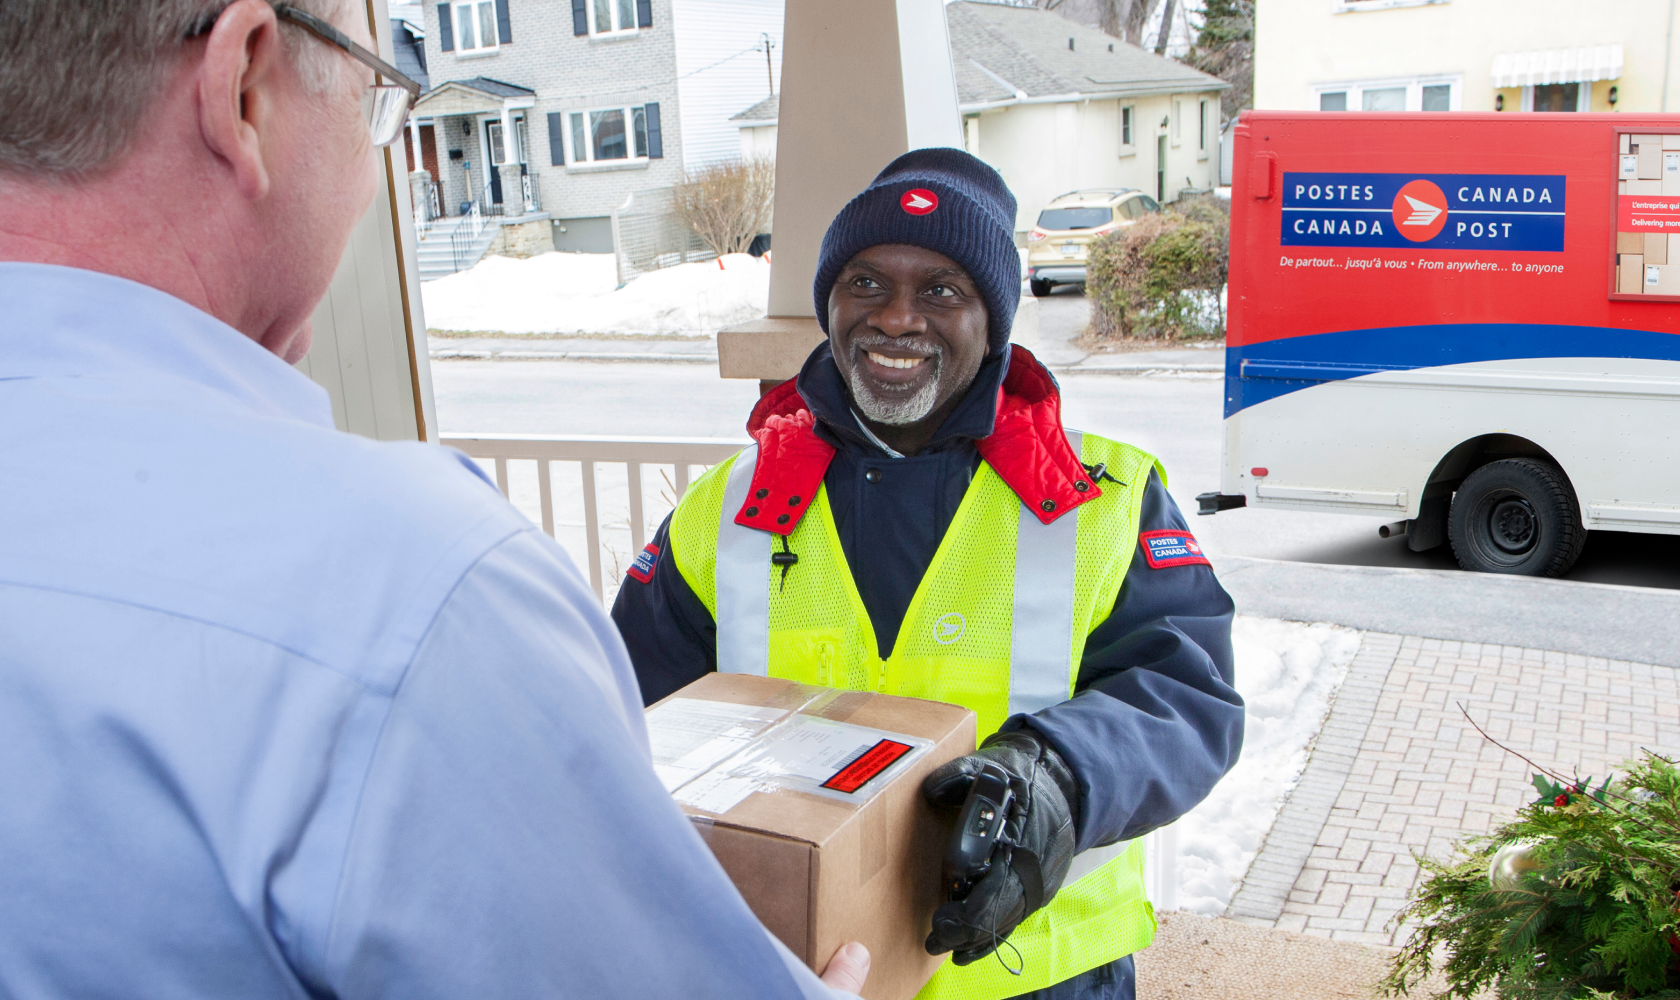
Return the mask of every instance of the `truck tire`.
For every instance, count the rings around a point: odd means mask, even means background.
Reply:
[[[1045,297],[1051,295],[1052,284],[1049,280],[1029,279],[1029,285],[1031,294],[1035,297]]]
[[[1555,577],[1567,572],[1578,558],[1587,540],[1577,499],[1563,472],[1548,462],[1526,458],[1498,460],[1478,468],[1465,479],[1453,497],[1449,518],[1449,539],[1459,566],[1468,571]]]

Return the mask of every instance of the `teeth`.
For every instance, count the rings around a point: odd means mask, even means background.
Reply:
[[[915,368],[923,362],[926,358],[892,358],[872,352],[867,352],[870,359],[876,363],[885,367],[905,369]]]

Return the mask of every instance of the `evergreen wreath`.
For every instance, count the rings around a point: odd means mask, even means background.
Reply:
[[[1386,995],[1407,994],[1439,967],[1450,987],[1436,999],[1491,996],[1515,1000],[1680,1000],[1680,799],[1680,772],[1673,761],[1648,750],[1624,765],[1625,775],[1592,788],[1591,779],[1569,778],[1516,754],[1537,769],[1533,782],[1540,796],[1493,833],[1459,842],[1455,859],[1440,861],[1414,854],[1426,877],[1393,926],[1415,923],[1417,930],[1396,956],[1381,989]],[[1513,754],[1472,720],[1471,724],[1487,739]]]

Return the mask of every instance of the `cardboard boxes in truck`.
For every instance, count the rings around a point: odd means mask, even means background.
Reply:
[[[856,939],[868,947],[873,961],[863,995],[868,1000],[909,1000],[946,959],[927,955],[923,945],[941,897],[941,863],[951,826],[922,800],[920,782],[938,765],[973,751],[977,734],[975,713],[950,704],[860,692],[842,692],[752,675],[713,673],[648,708],[647,721],[656,769],[756,915],[796,955],[819,973],[840,945]]]

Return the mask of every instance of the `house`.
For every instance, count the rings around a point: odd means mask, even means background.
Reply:
[[[1266,5],[1256,22],[1255,107],[1265,109],[1347,111],[1632,111],[1647,112],[1680,110],[1680,73],[1674,73],[1674,7],[1670,0],[1623,0],[1617,3],[1582,4],[1571,0],[1286,0]]]
[[[430,88],[429,76],[426,69],[424,44],[425,26],[424,6],[420,3],[390,3],[389,8],[390,22],[394,59],[393,66],[420,84],[423,90]]]
[[[1220,93],[1230,86],[1216,78],[1040,8],[961,0],[945,8],[966,147],[999,171],[1018,199],[1017,231],[1024,234],[1050,199],[1073,190],[1131,188],[1146,191],[1163,203],[1213,188],[1217,182]],[[772,97],[735,115],[743,155],[774,151],[777,107]]]
[[[769,90],[779,69],[782,0],[457,0],[424,5],[423,43],[431,87],[416,104],[409,135],[413,159],[425,173],[416,191],[435,184],[437,209],[446,217],[477,212],[516,220],[526,230],[541,221],[558,249],[613,252],[612,213],[638,192],[670,188],[685,170],[737,154],[730,113]]]

